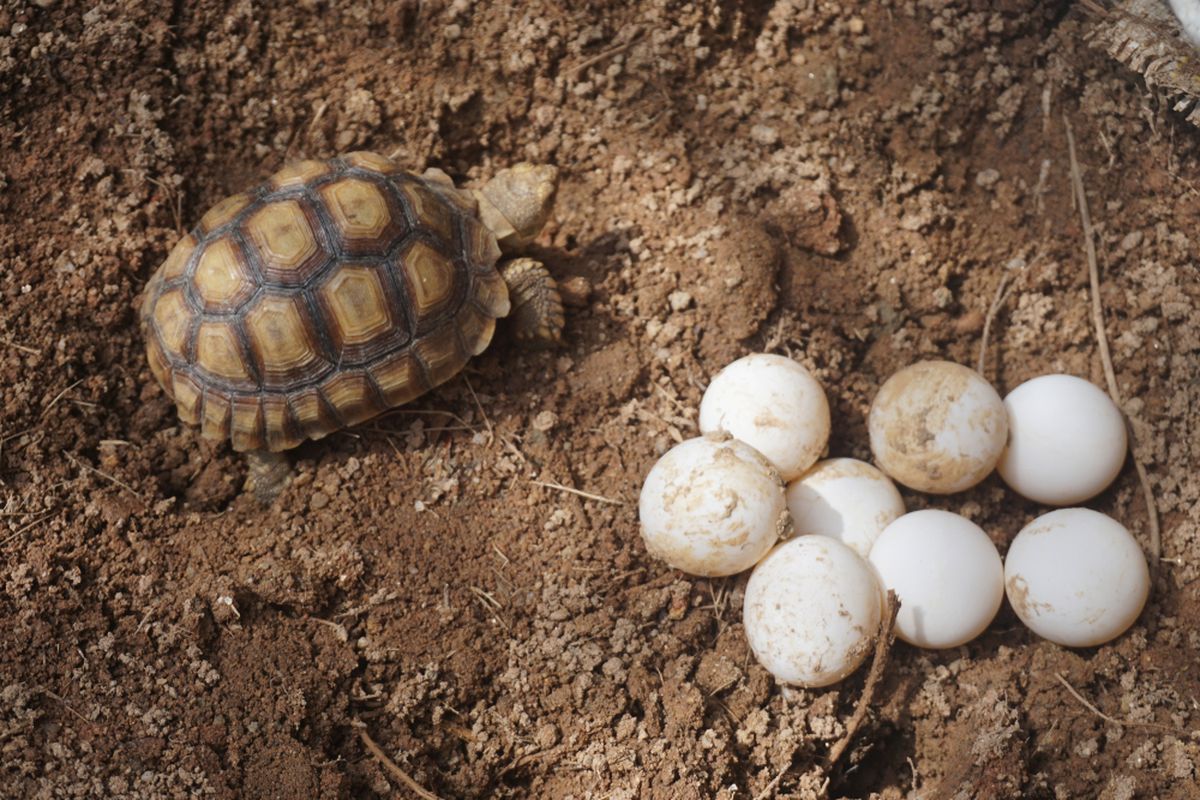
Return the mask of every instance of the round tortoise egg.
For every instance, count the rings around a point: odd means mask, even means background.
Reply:
[[[171,252],[149,281],[141,309],[150,367],[186,422],[200,427],[205,438],[230,439],[235,450],[286,450],[309,438],[316,439],[411,400],[452,377],[491,342],[496,319],[509,313],[508,289],[494,266],[501,255],[494,235],[479,221],[473,201],[446,181],[405,172],[384,156],[363,152],[324,161],[307,160],[287,165],[256,189],[229,197],[213,206]]]

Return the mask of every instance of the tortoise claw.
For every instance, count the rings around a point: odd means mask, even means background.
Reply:
[[[562,300],[556,282],[543,264],[528,258],[518,258],[501,265],[500,273],[508,287],[512,307],[509,315],[513,322],[514,335],[519,339],[553,343],[560,342],[565,320]]]
[[[253,492],[256,499],[262,506],[270,506],[291,480],[292,470],[286,455],[264,450],[256,450],[247,452],[247,459],[249,470],[245,484],[245,489]]]

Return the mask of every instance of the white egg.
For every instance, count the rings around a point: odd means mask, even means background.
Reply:
[[[1010,487],[1029,499],[1050,505],[1073,505],[1102,492],[1118,475],[1126,458],[1127,434],[1122,414],[1107,393],[1087,380],[1069,375],[1052,374],[1034,378],[1018,386],[1004,400],[1008,415],[1009,435],[1008,444],[997,466],[1001,476]]]
[[[782,481],[770,463],[752,447],[723,433],[686,440],[663,455],[647,475],[640,494],[639,511],[643,538],[649,553],[666,561],[669,565],[694,575],[721,576],[734,574],[754,566],[780,538],[791,530]]]
[[[744,630],[755,658],[781,682],[806,687],[825,687],[842,679],[855,670],[872,649],[882,613],[882,594],[872,570],[854,551],[836,540],[821,536],[803,536],[778,545],[753,571],[746,588],[743,612]]]
[[[1179,22],[1185,38],[1196,48],[1200,50],[1200,7],[1195,0],[1169,0],[1170,5]]]
[[[877,463],[892,478],[911,488],[930,493],[947,494],[965,490],[982,481],[994,468],[1002,453],[1007,438],[1007,415],[1001,398],[985,379],[967,367],[947,361],[925,361],[911,365],[897,372],[884,383],[873,402],[868,421],[871,448]]]
[[[1150,585],[1149,571],[1143,552],[1129,531],[1114,519],[1088,508],[1059,509],[1038,517],[1020,531],[1011,544],[1006,557],[1005,581],[1008,600],[1019,617],[1035,634],[1068,647],[1092,647],[1109,641],[1120,635],[1137,619],[1148,597]]]
[[[850,458],[835,458],[821,461],[787,486],[786,496],[796,535],[810,534],[827,536],[838,540],[851,547],[862,557],[867,557],[875,540],[888,524],[906,512],[900,493],[890,479],[872,465]]]
[[[770,354],[754,354],[734,361],[714,377],[703,396],[699,411],[699,428],[703,434],[723,430],[760,451],[777,469],[785,481],[797,477],[817,460],[825,450],[830,432],[830,411],[823,388],[805,367],[789,358]]]
[[[941,510],[919,510],[905,515],[891,523],[879,537],[870,553],[870,562],[877,571],[883,588],[894,590],[901,604],[896,623],[897,636],[918,647],[937,649],[956,647],[974,639],[989,625],[999,609],[1004,595],[1004,574],[1000,556],[994,544],[980,527],[962,516]]]

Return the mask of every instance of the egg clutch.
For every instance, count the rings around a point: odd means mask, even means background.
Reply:
[[[895,633],[917,647],[941,649],[962,645],[985,631],[1006,597],[1019,618],[1037,635],[1067,647],[1097,646],[1120,635],[1138,618],[1147,598],[1151,581],[1142,549],[1124,526],[1104,514],[1082,507],[1059,508],[1034,519],[1012,539],[1004,563],[989,533],[967,518],[944,510],[907,511],[893,480],[921,493],[950,494],[975,486],[996,469],[1009,488],[1044,506],[1076,506],[1102,492],[1119,474],[1128,448],[1124,418],[1109,396],[1089,381],[1069,375],[1044,375],[1023,383],[1002,399],[982,375],[948,361],[923,361],[899,370],[880,387],[867,417],[870,445],[877,467],[848,457],[819,460],[827,448],[832,419],[823,387],[802,364],[782,356],[756,353],[729,364],[709,384],[698,411],[701,436],[681,443],[662,455],[644,480],[639,502],[642,535],[648,551],[678,569],[700,576],[726,576],[754,568],[745,590],[742,621],[755,658],[782,683],[808,687],[828,686],[854,671],[872,648],[889,589],[900,599]]]

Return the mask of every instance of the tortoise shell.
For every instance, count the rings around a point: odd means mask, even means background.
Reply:
[[[284,450],[362,421],[415,398],[456,375],[471,356],[482,352],[492,339],[496,319],[509,312],[508,289],[495,267],[500,252],[494,235],[478,220],[473,202],[446,181],[405,172],[384,156],[363,152],[323,161],[302,161],[283,168],[258,188],[222,200],[176,245],[147,285],[141,310],[150,366],[157,381],[176,404],[180,418],[211,439],[230,439],[235,450]]]

